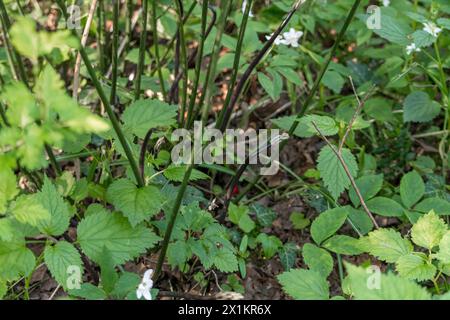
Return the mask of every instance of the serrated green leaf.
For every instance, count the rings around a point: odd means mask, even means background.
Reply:
[[[135,226],[143,221],[148,220],[159,212],[163,205],[163,198],[158,188],[154,186],[147,186],[139,188],[131,181],[127,179],[120,179],[113,182],[109,187],[106,194],[107,200],[115,206],[115,208],[123,212],[130,222],[132,226]]]
[[[447,231],[440,241],[439,246],[439,250],[437,254],[435,255],[437,259],[439,259],[442,263],[446,264],[450,264],[450,231]]]
[[[50,214],[50,220],[40,220],[37,226],[40,231],[49,235],[58,236],[64,233],[68,228],[71,216],[68,205],[57,191],[56,187],[53,184],[47,177],[45,177],[43,186],[41,190],[38,194],[38,198],[41,204]]]
[[[44,260],[50,272],[55,279],[63,288],[67,290],[70,286],[67,280],[70,275],[68,271],[68,267],[74,267],[79,268],[81,277],[83,273],[83,267],[81,257],[75,247],[71,244],[65,241],[60,241],[53,246],[50,245],[45,247],[44,254]]]
[[[325,278],[317,272],[312,270],[294,269],[283,273],[277,277],[284,291],[293,298],[299,300],[329,300],[329,285]]]
[[[438,39],[429,33],[422,30],[416,30],[412,35],[412,37],[413,41],[417,48],[420,48],[427,47],[431,45]]]
[[[235,254],[231,251],[227,249],[223,248],[222,248],[218,250],[213,259],[213,263],[217,269],[223,272],[234,272],[238,270],[238,262],[236,257]]]
[[[414,252],[407,255],[405,255],[399,258],[396,263],[396,270],[402,277],[413,280],[422,281],[429,280],[433,278],[436,272],[436,267],[427,260],[427,255],[421,253]]]
[[[16,239],[9,242],[0,241],[0,279],[8,281],[12,281],[16,280],[20,276],[28,276],[33,269],[35,265],[35,257],[32,252],[25,245],[24,239]]]
[[[411,230],[412,241],[416,244],[422,247],[426,248],[430,250],[434,247],[438,245],[441,240],[446,233],[448,228],[444,220],[443,220],[432,211],[429,212],[418,219],[418,220],[413,226]]]
[[[409,36],[412,32],[412,30],[408,24],[402,20],[393,17],[389,15],[382,12],[380,16],[381,28],[373,28],[373,32],[385,39],[393,43],[405,46],[409,43]]]
[[[322,83],[327,87],[332,90],[335,94],[339,94],[341,91],[345,83],[345,80],[338,72],[334,71],[328,70],[324,75],[322,79]]]
[[[330,237],[344,224],[346,219],[348,215],[348,210],[344,207],[337,207],[339,208],[330,209],[323,212],[314,220],[311,226],[311,235],[314,241],[319,245],[325,240]]]
[[[22,223],[27,223],[33,226],[38,226],[42,222],[48,222],[51,217],[49,211],[45,208],[44,208],[39,199],[39,195],[35,194],[29,195],[21,195],[12,203],[10,207],[10,211],[17,220]]]
[[[421,199],[425,192],[425,185],[420,175],[415,171],[411,171],[403,176],[400,183],[400,193],[403,204],[407,207],[410,208]]]
[[[302,249],[302,254],[304,261],[309,268],[310,269],[316,271],[326,278],[329,276],[333,269],[333,259],[329,252],[310,243],[306,243]]]
[[[369,233],[362,242],[363,248],[368,252],[376,257],[381,260],[389,263],[393,263],[397,261],[401,256],[406,255],[412,252],[413,247],[409,240],[402,238],[400,233],[392,229],[379,229]]]
[[[270,208],[257,203],[253,203],[255,204],[251,204],[249,208],[251,212],[255,214],[256,218],[260,225],[264,227],[268,227],[271,226],[276,217],[276,213]]]
[[[177,106],[171,105],[156,99],[142,99],[137,101],[136,101],[127,108],[123,114],[122,119],[126,127],[130,128],[133,133],[140,138],[143,139],[150,128],[167,127],[175,123],[175,120],[177,112]]]
[[[137,226],[133,228],[126,218],[117,213],[111,213],[102,211],[91,214],[80,222],[78,226],[78,235],[77,239],[84,253],[95,262],[99,261],[103,248],[106,247],[111,253],[115,266],[142,254],[145,250],[153,247],[160,239],[151,231],[142,225]]]
[[[364,268],[345,263],[345,266],[348,273],[349,284],[351,289],[352,294],[356,300],[429,300],[431,296],[426,289],[421,287],[416,283],[410,280],[397,276],[392,273],[384,274],[379,274],[371,272],[367,272]],[[369,287],[368,284],[374,285]]]
[[[168,247],[167,254],[168,261],[171,266],[174,267],[183,265],[192,255],[191,251],[188,245],[185,241],[179,240],[176,241],[171,243],[170,243]]]
[[[339,197],[342,192],[350,186],[350,180],[346,174],[345,170],[330,146],[326,146],[321,149],[319,154],[317,167],[320,173],[322,179],[325,185],[335,199]],[[343,148],[342,151],[342,156],[349,170],[350,174],[354,177],[356,177],[358,170],[357,162],[350,150]]]
[[[80,289],[73,289],[69,291],[70,294],[74,296],[80,297],[89,300],[103,300],[107,298],[106,294],[102,289],[95,286],[89,283],[83,283]]]
[[[417,91],[409,94],[404,101],[403,105],[404,109],[403,118],[404,122],[427,122],[433,120],[440,112],[441,106],[436,102],[431,100],[427,93],[421,91]]]

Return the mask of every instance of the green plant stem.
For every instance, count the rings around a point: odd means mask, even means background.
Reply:
[[[145,184],[141,176],[135,159],[129,144],[124,135],[119,122],[115,114],[103,89],[101,84],[98,79],[94,69],[84,48],[80,45],[79,51],[85,65],[96,90],[104,106],[114,130],[118,138],[121,145],[124,150],[129,163],[137,182],[139,187],[143,187]],[[67,20],[67,13],[65,5],[63,0],[57,0],[58,4]],[[80,41],[78,36],[75,31],[72,31],[73,35]]]
[[[148,5],[148,0],[143,0],[142,5],[143,5],[142,20],[142,28],[140,36],[139,57],[135,81],[135,88],[134,99],[137,100],[139,99],[141,91],[141,79],[145,64],[145,49],[147,34],[147,27]]]
[[[14,80],[18,81],[20,79],[19,78],[17,74],[13,57],[13,49],[8,36],[5,25],[3,17],[4,16],[0,14],[1,21],[2,27],[3,40],[5,44],[6,50],[7,59],[11,74]]]
[[[99,0],[97,10],[97,16],[98,20],[97,25],[97,42],[99,58],[99,67],[102,73],[105,71],[105,64],[106,66],[104,55],[104,19],[103,8],[104,10],[103,0]],[[63,13],[65,16],[67,20],[66,12]]]
[[[195,68],[195,75],[193,87],[192,92],[190,98],[188,110],[188,115],[186,123],[186,127],[190,127],[191,123],[194,119],[194,107],[197,95],[197,92],[200,79],[201,64],[203,56],[204,48],[204,43],[206,39],[207,18],[208,6],[208,0],[203,0],[202,9],[201,34],[200,42],[197,51],[196,63]]]
[[[159,65],[154,69],[151,71],[150,75],[153,76],[154,74],[158,69],[163,67],[167,61],[166,60],[167,57],[170,52],[170,49],[177,38],[178,36],[178,29],[176,33],[174,36],[173,36],[167,45],[165,45],[166,49],[160,60],[161,60]],[[196,6],[198,1],[194,1],[191,6],[187,12],[184,16],[183,21],[185,23]]]
[[[164,80],[163,78],[162,71],[160,56],[159,47],[159,42],[157,28],[156,2],[156,0],[151,0],[152,2],[152,15],[151,19],[152,23],[152,29],[153,41],[155,53],[156,63],[156,67],[160,84],[162,96],[163,96],[164,101],[166,101],[167,97]]]
[[[202,115],[201,117],[202,121],[205,121],[209,113],[211,106],[209,102],[211,93],[211,89],[214,83],[216,75],[216,70],[217,64],[219,57],[222,40],[223,33],[233,0],[228,1],[221,1],[220,8],[221,14],[219,18],[216,35],[214,43],[213,51],[211,55],[211,58],[204,81],[203,90],[197,109],[198,112],[202,111]],[[204,106],[205,102],[207,104]]]
[[[355,0],[355,1],[350,11],[347,16],[343,26],[340,31],[336,40],[333,46],[314,83],[312,88],[309,93],[305,101],[302,105],[289,131],[289,135],[292,136],[296,129],[299,123],[300,118],[304,115],[307,109],[315,96],[324,75],[327,70],[330,63],[337,50],[337,49],[345,34],[362,0]],[[242,164],[238,169],[238,173],[234,176],[229,185],[229,190],[232,190],[239,180],[241,175],[244,173],[246,168],[247,168],[248,164]],[[288,140],[285,140],[281,142],[279,147],[281,152]],[[258,176],[252,184],[256,184],[260,177]],[[241,198],[246,194],[241,194],[240,197]],[[251,189],[247,189],[246,188],[247,192]]]
[[[158,258],[157,264],[153,278],[156,281],[160,275],[165,258],[167,250],[170,240],[171,236],[181,204],[185,192],[190,178],[191,173],[194,167],[193,163],[188,166],[181,185],[174,203],[174,206],[171,213],[164,237],[162,245],[160,254]]]
[[[232,96],[236,82],[237,76],[239,71],[239,67],[241,55],[242,46],[243,42],[250,11],[252,4],[252,0],[248,0],[247,5],[245,9],[238,36],[238,40],[235,52],[233,66],[233,72],[229,84],[229,86],[226,98],[216,124],[217,127],[221,127],[223,125],[224,117],[230,103],[230,100]]]
[[[185,36],[184,29],[184,18],[183,20],[184,12],[182,2],[181,0],[176,0],[177,9],[179,18],[178,25],[178,32],[180,44],[180,59],[182,72],[183,86],[181,98],[181,102],[180,123],[182,127],[184,125],[186,108],[187,106],[187,101],[188,79],[188,66],[186,46]]]
[[[27,76],[25,70],[22,59],[18,52],[13,48],[12,47],[12,51],[14,55],[16,62],[18,70],[18,76],[19,74],[21,80],[28,86]],[[4,26],[5,40],[8,36],[8,32],[11,26],[11,22],[10,20],[5,6],[3,0],[0,0],[0,8],[2,19],[2,24],[4,24]]]
[[[117,87],[118,67],[118,63],[119,29],[119,18],[120,0],[113,0],[113,32],[112,55],[112,78],[110,98],[110,104],[115,106],[116,102],[116,91]]]

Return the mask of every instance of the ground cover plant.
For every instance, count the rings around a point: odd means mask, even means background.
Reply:
[[[0,299],[125,299],[129,300],[186,299],[382,299],[450,299],[450,183],[450,96],[449,92],[450,44],[450,5],[447,0],[380,1],[358,0],[220,0],[114,0],[70,1],[0,0]]]

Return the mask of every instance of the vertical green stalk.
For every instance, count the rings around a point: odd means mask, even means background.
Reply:
[[[10,20],[5,6],[3,0],[0,0],[0,7],[2,23],[4,31],[5,37],[5,39],[8,38],[8,32],[11,26],[11,22]],[[18,74],[20,78],[25,84],[28,87],[27,77],[21,56],[20,55],[14,48],[12,48],[12,52],[14,55],[16,62],[18,70]]]
[[[164,100],[166,100],[167,96],[163,77],[162,73],[162,69],[160,57],[159,46],[159,42],[157,28],[157,23],[156,4],[156,0],[151,0],[152,2],[152,18],[151,16],[152,26],[153,42],[155,50],[156,64],[157,71],[159,79],[161,90],[163,97]]]
[[[314,98],[317,91],[324,75],[327,70],[330,63],[337,50],[337,49],[347,30],[362,0],[355,0],[355,1],[350,11],[347,16],[343,26],[340,31],[336,40],[327,58],[325,63],[322,67],[307,98],[303,104],[294,122],[289,130],[289,135],[292,135],[295,131],[299,123],[300,118],[301,118],[311,103]],[[286,139],[284,143],[281,144],[283,147],[287,141]]]
[[[205,121],[207,117],[211,107],[209,102],[211,93],[211,89],[214,84],[215,79],[216,75],[216,70],[217,64],[219,57],[222,39],[223,32],[225,28],[229,12],[233,1],[229,0],[230,1],[222,1],[220,5],[221,14],[219,19],[215,41],[210,63],[208,67],[206,76],[204,82],[203,89],[203,93],[200,99],[198,107],[198,111],[202,110],[202,121]],[[203,106],[206,101],[206,105],[204,108]]]
[[[104,106],[114,130],[125,153],[129,163],[137,182],[139,187],[143,187],[145,184],[141,176],[135,159],[130,146],[123,133],[118,120],[112,108],[99,80],[86,52],[84,47],[80,45],[79,51],[85,65],[96,90]],[[61,9],[66,19],[68,18],[66,7],[63,0],[56,0]],[[81,42],[75,30],[72,31],[73,36],[77,38],[79,42]]]
[[[248,20],[252,4],[252,0],[248,0],[244,13],[239,32],[237,45],[234,58],[233,69],[233,73],[229,83],[230,83],[225,101],[222,109],[219,115],[216,126],[220,127],[228,124],[223,124],[225,114],[231,99],[232,94],[233,94],[236,81],[239,70],[239,66],[241,54],[242,46],[244,38],[246,27]]]
[[[103,8],[104,10],[103,0],[99,0],[97,10],[97,20],[98,18],[97,27],[97,42],[99,58],[99,66],[100,70],[102,73],[104,72],[106,67],[105,68],[106,62],[105,64],[104,49],[104,17]]]
[[[190,128],[191,123],[194,119],[193,114],[195,102],[197,96],[197,92],[200,78],[201,66],[203,56],[204,48],[204,43],[206,39],[207,18],[208,6],[208,0],[203,0],[202,9],[201,34],[200,42],[197,51],[196,63],[195,68],[195,75],[193,87],[188,109],[188,118],[186,123],[186,127]]]
[[[11,74],[14,80],[18,81],[19,79],[15,66],[15,64],[13,56],[13,49],[9,39],[8,34],[6,31],[5,23],[4,22],[3,15],[0,14],[0,16],[2,28],[3,39],[5,44],[6,50],[7,59]]]
[[[119,24],[119,18],[120,0],[113,0],[113,32],[112,55],[112,80],[110,98],[110,104],[115,106],[116,102],[117,77],[118,71],[118,58]]]
[[[185,120],[185,115],[187,103],[188,76],[188,67],[186,47],[185,37],[184,30],[184,21],[183,17],[184,15],[183,8],[181,0],[176,0],[177,9],[179,18],[178,23],[178,32],[180,43],[180,59],[182,67],[183,90],[182,91],[181,102],[180,123],[182,127]]]
[[[148,0],[143,0],[142,24],[142,28],[140,36],[139,58],[136,75],[135,82],[135,90],[134,99],[137,100],[139,99],[141,90],[141,78],[145,63],[145,49],[147,34],[147,24],[148,4]]]

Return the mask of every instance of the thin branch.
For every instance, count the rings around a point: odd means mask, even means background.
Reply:
[[[349,169],[342,155],[341,151],[337,150],[334,145],[330,142],[317,126],[313,120],[312,124],[318,133],[321,137],[327,144],[335,154],[341,164],[355,191],[357,195],[364,210],[372,221],[374,225],[378,230],[379,226],[370,210],[369,210],[353,177],[349,170]]]

